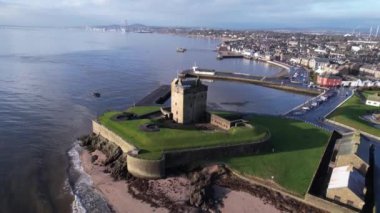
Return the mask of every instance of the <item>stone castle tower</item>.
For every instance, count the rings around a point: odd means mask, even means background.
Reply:
[[[171,110],[172,116],[174,121],[178,123],[185,124],[196,123],[205,120],[206,113],[207,97],[208,86],[201,83],[200,79],[194,80],[186,80],[179,78],[175,78],[171,84]]]

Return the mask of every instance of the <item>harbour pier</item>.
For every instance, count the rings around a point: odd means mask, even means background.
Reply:
[[[143,98],[138,102],[137,101],[136,106],[143,106],[160,105],[164,104],[170,97],[171,93],[171,90],[170,85],[162,85],[156,89]]]

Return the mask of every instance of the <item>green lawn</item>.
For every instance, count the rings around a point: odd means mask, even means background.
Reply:
[[[275,152],[265,153],[257,155],[242,157],[236,157],[224,160],[231,168],[246,176],[254,176],[269,180],[273,176],[275,182],[287,190],[292,192],[299,196],[303,197],[312,181],[313,176],[316,171],[330,136],[330,133],[303,122],[276,117],[266,116],[253,116],[252,123],[266,126],[270,131],[272,136],[271,140],[274,146]]]
[[[132,107],[127,110],[128,112],[132,112],[139,116],[146,114],[152,113],[153,112],[158,111],[160,110],[160,106],[140,106],[136,107]]]
[[[160,157],[160,153],[164,150],[169,150],[212,146],[224,144],[237,144],[255,141],[263,138],[268,135],[268,130],[264,127],[255,125],[254,128],[241,127],[233,128],[228,131],[204,131],[193,129],[182,129],[162,128],[157,132],[145,132],[140,130],[139,127],[144,124],[151,123],[157,123],[157,121],[149,119],[143,119],[124,121],[115,121],[111,118],[121,112],[108,112],[99,117],[99,122],[104,125],[129,142],[132,143],[137,147],[143,150],[143,154],[142,157],[152,159],[156,159]],[[133,111],[134,112],[139,111],[137,106]]]
[[[361,102],[359,96],[355,95],[343,104],[343,105],[336,109],[333,113],[328,116],[328,119],[347,125],[354,128],[368,133],[376,136],[380,137],[380,129],[374,127],[368,122],[359,117],[365,115],[369,112],[376,110],[380,110],[380,107],[368,106]],[[363,92],[364,96],[375,93],[375,91],[367,91]]]

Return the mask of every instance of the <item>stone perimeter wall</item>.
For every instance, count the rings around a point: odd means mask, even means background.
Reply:
[[[169,151],[164,153],[166,163],[166,168],[172,168],[187,165],[195,162],[196,161],[202,161],[212,160],[220,158],[239,156],[251,154],[258,154],[260,151],[271,148],[270,139],[270,133],[268,136],[264,138],[260,141],[249,143],[245,143],[241,144],[220,146],[199,148],[182,150],[174,151]]]
[[[161,178],[165,177],[165,159],[163,158],[159,160],[152,160],[142,159],[128,154],[127,157],[127,162],[128,172],[134,175],[135,177],[153,179]]]
[[[127,161],[128,171],[136,177],[154,179],[166,177],[165,168],[172,168],[193,163],[196,161],[215,159],[223,157],[229,157],[241,155],[253,154],[257,153],[261,150],[270,148],[270,134],[265,138],[260,141],[256,142],[233,145],[190,149],[184,150],[170,151],[163,153],[162,159],[158,160],[154,160],[142,159],[136,156],[132,156],[129,152],[136,148],[104,126],[95,121],[92,121],[93,131],[95,134],[100,135],[109,141],[114,143],[122,149],[127,155]]]
[[[114,143],[118,146],[126,153],[132,150],[136,149],[136,147],[135,147],[129,143],[128,143],[123,139],[119,136],[104,126],[93,120],[92,123],[92,129],[94,134],[100,135],[106,139]]]

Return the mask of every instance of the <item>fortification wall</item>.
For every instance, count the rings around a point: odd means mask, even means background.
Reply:
[[[247,143],[235,145],[221,146],[192,149],[174,151],[166,152],[164,154],[166,162],[166,168],[171,168],[186,165],[198,161],[203,161],[212,160],[220,158],[231,157],[252,154],[256,154],[265,149],[271,149],[270,138],[270,133],[268,136],[257,142]]]
[[[314,196],[308,193],[305,196],[305,200],[308,204],[316,206],[327,211],[339,213],[352,213],[357,212],[352,210],[336,204],[327,200]]]
[[[162,159],[156,160],[151,160],[139,158],[138,155],[133,157],[129,152],[137,148],[135,147],[104,126],[93,120],[93,132],[100,135],[121,148],[123,152],[128,153],[127,160],[128,171],[136,177],[153,179],[165,177],[165,168],[172,168],[192,163],[198,161],[204,161],[216,159],[224,157],[229,157],[252,154],[258,153],[263,150],[271,147],[270,140],[270,133],[264,138],[259,141],[234,145],[210,147],[172,151],[164,152]]]
[[[126,153],[134,149],[136,149],[136,147],[135,147],[129,143],[113,132],[106,127],[102,125],[95,121],[92,121],[92,125],[93,133],[100,135],[106,139],[114,143],[118,146]]]
[[[128,172],[129,172],[136,177],[154,179],[162,178],[165,177],[165,158],[163,158],[159,160],[152,160],[142,159],[128,154],[127,158],[127,162]]]
[[[359,131],[360,133],[361,134],[371,139],[376,141],[380,141],[380,137],[376,136],[360,130],[358,130],[354,128],[344,124],[331,120],[326,118],[324,121],[331,124],[335,125],[340,126],[353,131],[353,132],[355,131]]]

